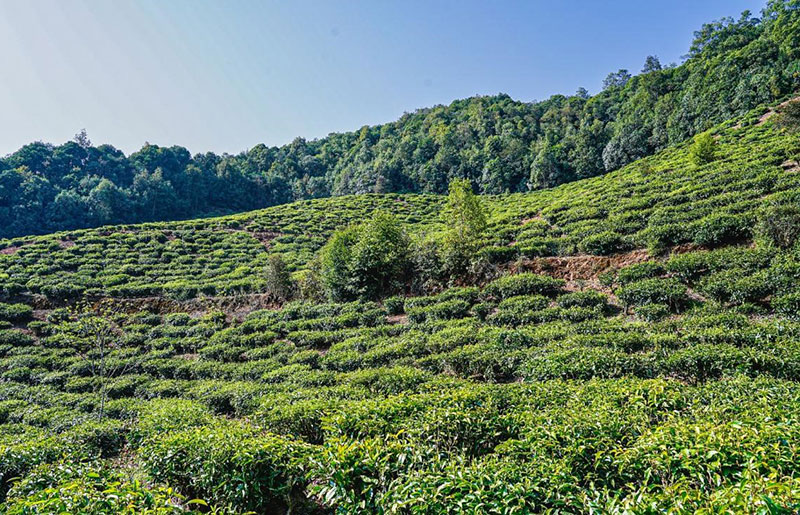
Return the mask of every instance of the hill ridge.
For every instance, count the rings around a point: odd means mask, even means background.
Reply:
[[[92,146],[85,134],[60,146],[35,142],[0,160],[0,238],[111,224],[180,219],[243,211],[300,199],[368,192],[445,192],[452,178],[469,178],[478,192],[493,194],[539,189],[605,173],[682,141],[714,125],[786,97],[800,88],[800,60],[795,50],[798,13],[791,0],[769,2],[758,19],[745,12],[738,20],[727,18],[703,26],[695,35],[686,61],[678,66],[663,67],[653,58],[638,76],[622,70],[609,74],[604,90],[591,97],[583,90],[573,95],[555,95],[541,102],[519,102],[505,95],[473,97],[403,115],[399,120],[310,141],[300,138],[282,147],[256,146],[240,155],[190,154],[185,148],[148,145],[128,156],[108,145]]]

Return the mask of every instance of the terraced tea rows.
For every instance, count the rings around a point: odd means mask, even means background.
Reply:
[[[690,161],[687,143],[602,177],[534,193],[483,197],[489,209],[489,235],[480,253],[484,273],[476,285],[443,285],[431,293],[340,303],[269,298],[264,269],[270,256],[281,255],[297,276],[309,272],[317,252],[334,231],[383,210],[395,213],[414,236],[445,229],[442,197],[418,195],[368,195],[309,201],[217,219],[106,228],[3,241],[0,267],[0,488],[6,513],[68,512],[83,513],[257,512],[264,513],[792,513],[800,509],[800,288],[800,251],[795,244],[800,218],[799,140],[767,123],[756,125],[764,110],[716,129],[718,159],[699,166]],[[256,297],[270,309],[253,309]]]

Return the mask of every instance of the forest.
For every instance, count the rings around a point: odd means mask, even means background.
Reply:
[[[258,145],[238,155],[192,154],[186,149],[147,144],[129,156],[110,145],[93,145],[84,131],[62,146],[34,141],[0,160],[0,238],[115,224],[175,220],[240,212],[305,199],[365,193],[445,193],[452,179],[466,179],[482,194],[524,192],[600,175],[679,143],[712,126],[784,97],[800,87],[800,14],[795,0],[771,0],[758,16],[748,13],[706,24],[697,31],[683,63],[663,66],[655,56],[648,57],[638,75],[623,69],[608,74],[602,91],[592,96],[585,89],[536,102],[519,102],[506,95],[474,97],[405,114],[397,121],[314,140],[299,138],[281,148]]]

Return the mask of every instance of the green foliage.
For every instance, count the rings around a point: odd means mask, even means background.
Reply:
[[[356,298],[375,298],[398,291],[402,288],[410,267],[410,240],[404,229],[396,218],[388,213],[378,212],[371,221],[359,226],[354,226],[335,233],[320,252],[321,273],[324,286],[331,300],[350,300]]]
[[[442,259],[445,270],[453,277],[464,274],[469,269],[469,264],[483,243],[483,235],[487,225],[485,210],[481,200],[473,193],[472,186],[467,179],[456,179],[450,182],[447,200],[444,210],[444,222],[447,230],[442,242]]]
[[[468,274],[450,278],[443,272],[441,235],[454,226],[443,216],[445,199],[430,194],[344,196],[312,200],[221,218],[111,227],[0,241],[0,296],[32,318],[0,324],[0,492],[8,512],[254,512],[258,513],[797,513],[800,457],[800,325],[797,322],[800,267],[790,224],[772,225],[784,212],[770,206],[793,206],[800,190],[800,176],[779,166],[797,154],[795,136],[756,122],[765,107],[713,129],[724,157],[700,167],[689,166],[688,145],[678,146],[604,176],[540,191],[481,197],[486,223]],[[594,100],[578,95],[547,107],[591,109],[593,113],[623,105],[622,111],[606,115],[618,121],[586,124],[553,136],[549,157],[584,163],[580,171],[555,162],[572,179],[596,169],[600,155],[590,150],[612,144],[606,156],[621,162],[705,127],[709,122],[763,97],[758,81],[736,90],[738,66],[765,71],[763,29],[770,41],[794,53],[791,32],[779,36],[772,20],[797,16],[773,2],[764,21],[722,21],[700,33],[694,59],[716,63],[703,69],[710,81],[733,93],[717,104],[694,82],[692,64],[672,70],[652,70],[610,88]],[[485,106],[468,119],[444,119],[456,108],[436,108],[432,117],[409,115],[402,138],[433,132],[433,150],[451,146],[448,126],[483,127],[474,121],[482,116],[497,121],[505,117],[488,108],[516,105],[508,100],[458,103],[456,111]],[[692,86],[692,105],[709,110],[701,119],[688,118],[696,107],[681,108],[680,116],[650,95],[633,103],[648,108],[625,113],[627,103],[599,102],[659,87],[659,80],[680,79],[668,88],[683,102],[679,88]],[[305,299],[253,311],[272,289],[266,271],[278,255]],[[374,284],[383,304],[367,300],[319,302],[325,262],[339,275],[342,299],[367,296],[364,281]],[[412,269],[403,288],[379,280],[407,231]],[[504,191],[499,173],[518,173],[498,157],[478,180],[451,162],[446,177],[467,176],[481,190]],[[615,252],[605,238],[637,250],[621,257],[575,256],[594,240],[599,252]],[[164,198],[144,193],[159,183],[158,173],[140,178],[140,192],[157,215]],[[510,160],[508,126],[491,137],[487,150]],[[360,225],[334,249],[320,250],[340,228],[373,220],[371,232]],[[438,169],[414,167],[426,187],[444,189]],[[358,136],[377,156],[380,138],[368,127]],[[92,310],[76,310],[74,295],[88,295]],[[538,131],[538,114],[516,131]],[[751,225],[760,219],[757,245],[750,245]],[[664,254],[647,258],[642,247],[652,244]],[[447,287],[473,279],[484,287]],[[523,148],[524,153],[542,152],[541,142]],[[724,47],[736,40],[735,61]],[[356,253],[363,273],[352,274]]]
[[[410,321],[418,323],[426,321],[437,320],[446,320],[466,317],[469,311],[470,304],[462,300],[456,299],[448,300],[427,306],[408,309],[408,316]]]
[[[404,313],[404,301],[402,297],[395,296],[384,299],[383,303],[389,315],[398,315]]]
[[[794,132],[800,130],[800,100],[795,99],[785,103],[779,110],[779,113],[777,119],[778,126]]]
[[[785,316],[795,319],[800,318],[800,292],[796,292],[774,297],[771,301],[771,305],[775,311]]]
[[[703,218],[696,223],[693,230],[694,234],[694,243],[705,246],[717,246],[734,243],[749,238],[752,234],[752,221],[747,217],[722,213],[718,214],[713,214]]]
[[[398,121],[314,140],[299,138],[279,148],[260,144],[239,155],[191,154],[185,148],[148,145],[128,156],[109,145],[93,146],[85,135],[59,146],[37,142],[26,145],[0,161],[0,188],[11,193],[0,207],[0,238],[114,224],[195,218],[226,212],[238,212],[300,200],[352,194],[399,192],[446,193],[450,178],[467,178],[484,194],[519,192],[599,175],[686,140],[712,125],[745,115],[757,119],[750,111],[773,103],[798,90],[798,13],[790,0],[770,2],[759,17],[748,12],[738,20],[727,18],[705,25],[697,32],[685,62],[678,66],[659,67],[652,59],[637,77],[622,69],[608,75],[605,90],[591,97],[584,90],[572,95],[558,94],[540,102],[518,102],[505,95],[474,97],[405,114]],[[790,120],[794,103],[788,103],[780,120]]]
[[[678,310],[685,306],[688,301],[687,291],[686,287],[677,281],[671,278],[663,279],[656,278],[654,279],[646,279],[630,283],[622,287],[615,292],[621,302],[626,306],[643,306],[649,304],[661,304],[669,306],[673,310]]]
[[[289,300],[293,295],[295,288],[289,271],[283,259],[280,255],[270,255],[265,269],[265,288],[268,294],[281,301]]]
[[[607,297],[603,294],[594,290],[587,290],[585,291],[575,292],[562,295],[556,299],[556,303],[562,308],[579,307],[596,307],[605,308],[607,305]]]
[[[704,132],[694,137],[694,142],[691,146],[689,152],[690,160],[697,166],[701,166],[709,163],[715,160],[717,156],[717,143],[713,136],[708,132]]]
[[[333,234],[329,240],[320,252],[321,273],[322,283],[329,298],[335,301],[349,300],[355,296],[355,285],[352,284],[351,265],[353,257],[353,248],[360,239],[362,228],[357,226],[351,226]]]
[[[109,513],[154,515],[187,513],[202,513],[193,509],[185,510],[184,505],[198,509],[206,504],[198,501],[185,503],[183,499],[171,489],[162,487],[148,488],[137,481],[133,481],[106,468],[94,469],[88,466],[61,463],[38,468],[22,481],[14,486],[5,505],[4,513],[19,515],[34,513],[60,513],[105,514]]]
[[[648,322],[656,322],[661,320],[670,314],[670,306],[666,304],[651,303],[638,306],[636,307],[635,312],[636,316],[642,320]]]
[[[763,240],[781,249],[788,249],[794,246],[800,235],[800,206],[793,204],[784,205],[782,204],[771,204],[760,211],[756,232]]]
[[[33,310],[29,305],[17,303],[15,304],[0,303],[0,320],[12,322],[16,323],[28,320],[32,317]]]
[[[734,269],[713,273],[704,278],[700,285],[700,289],[704,294],[718,302],[739,304],[759,301],[774,291],[774,287],[770,280],[769,273],[762,271],[755,273],[748,273]]]
[[[312,450],[308,445],[269,434],[261,433],[243,425],[230,423],[220,423],[214,426],[177,431],[144,442],[142,452],[144,467],[155,480],[168,482],[184,492],[201,497],[213,504],[240,512],[246,511],[269,512],[297,509],[304,504],[303,491],[305,479],[304,463]]]
[[[639,263],[622,268],[617,271],[616,280],[623,285],[633,282],[657,277],[662,275],[665,271],[662,264],[652,261],[646,261],[648,262]]]
[[[410,242],[405,230],[396,218],[389,213],[379,212],[368,222],[363,227],[360,235],[352,250],[352,260],[350,266],[353,281],[357,286],[357,292],[360,297],[375,298],[400,290],[404,285],[409,269],[409,248]]]
[[[624,238],[618,234],[611,231],[606,231],[588,236],[580,242],[579,249],[583,252],[596,255],[608,255],[629,249],[629,247]]]
[[[529,273],[522,273],[520,274],[505,276],[493,281],[486,286],[484,293],[491,297],[499,299],[505,299],[516,296],[537,294],[546,295],[553,295],[559,293],[564,284],[564,280],[556,279],[551,277]]]

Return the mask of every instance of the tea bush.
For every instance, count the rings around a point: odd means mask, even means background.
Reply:
[[[28,320],[32,317],[33,310],[29,305],[19,303],[13,304],[0,303],[0,320],[16,323]]]
[[[625,306],[642,306],[648,304],[663,304],[669,306],[672,311],[681,309],[688,302],[687,289],[685,286],[674,279],[668,278],[664,279],[657,278],[653,279],[646,279],[628,284],[617,290],[616,294]]]
[[[154,479],[169,482],[185,492],[203,498],[216,505],[239,511],[269,512],[278,510],[299,509],[304,502],[305,462],[311,451],[309,445],[258,432],[259,431],[239,424],[221,424],[179,431],[145,441],[142,448],[143,466]]]
[[[553,295],[559,293],[564,284],[564,281],[546,276],[527,273],[506,276],[489,283],[484,290],[484,294],[490,297],[501,299],[522,295],[530,295],[534,294],[549,295]]]
[[[612,231],[606,231],[588,236],[582,240],[578,246],[579,250],[588,254],[601,255],[609,255],[629,249],[629,245],[622,236]]]
[[[443,277],[436,241],[447,227],[442,198],[430,195],[365,195],[313,200],[218,218],[91,229],[0,241],[1,308],[21,315],[0,317],[0,491],[7,513],[76,512],[170,513],[174,511],[285,513],[663,513],[794,513],[800,500],[797,421],[800,417],[800,324],[797,319],[800,261],[788,221],[784,226],[769,206],[793,206],[800,191],[800,176],[778,167],[800,150],[797,138],[757,122],[767,107],[713,129],[719,159],[694,167],[684,144],[606,175],[536,192],[483,196],[487,226],[475,266],[462,276]],[[418,273],[381,302],[321,302],[316,256],[334,232],[381,211],[391,211],[410,239],[411,259]],[[298,301],[277,301],[265,271],[277,255],[298,287]]]
[[[34,513],[101,513],[144,514],[199,513],[203,511],[191,509],[204,507],[205,503],[201,501],[187,502],[171,489],[161,487],[149,488],[136,481],[131,481],[123,475],[114,472],[106,468],[95,468],[61,463],[38,468],[22,481],[14,486],[4,507],[4,513],[19,515]]]

